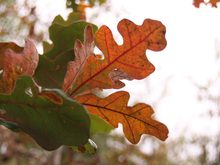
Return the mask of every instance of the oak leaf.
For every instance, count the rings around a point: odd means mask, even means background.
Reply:
[[[83,36],[85,27],[89,25],[93,26],[93,32],[95,32],[97,28],[96,26],[86,22],[74,21],[70,21],[69,19],[65,21],[59,16],[57,16],[54,20],[52,24],[49,29],[49,35],[52,42],[52,44],[50,44],[46,42],[44,44],[44,48],[45,52],[39,58],[39,63],[34,76],[35,81],[41,86],[45,87],[46,88],[57,88],[62,89],[63,85],[64,78],[67,71],[67,64],[71,61],[73,61],[75,57],[74,52],[74,44],[76,40],[83,40]]]
[[[168,131],[167,127],[163,124],[151,118],[153,112],[152,108],[148,105],[143,103],[139,103],[131,107],[127,106],[129,98],[129,93],[121,91],[112,94],[105,98],[100,98],[92,94],[85,95],[76,97],[75,99],[85,106],[89,111],[90,113],[95,114],[101,117],[111,125],[117,129],[119,123],[122,123],[125,135],[130,142],[134,144],[138,143],[140,139],[142,134],[149,134],[154,136],[164,141],[167,137]]]
[[[86,144],[90,135],[90,119],[88,114],[84,107],[80,104],[68,97],[63,91],[56,89],[47,89],[43,88],[39,91],[31,77],[21,77],[17,80],[15,89],[11,95],[6,95],[0,94],[0,124],[5,126],[14,131],[22,131],[28,134],[33,137],[38,144],[45,149],[50,150],[56,149],[62,145],[73,146],[81,146]]]
[[[2,69],[2,77],[0,81],[0,93],[10,94],[13,90],[15,86],[16,79],[20,76],[33,76],[35,70],[38,64],[39,55],[38,54],[35,46],[31,40],[27,39],[26,39],[24,48],[22,48],[18,46],[14,43],[0,43],[0,69]]]
[[[64,92],[66,92],[71,85],[71,84],[75,83],[76,78],[77,78],[83,69],[84,66],[88,57],[93,54],[94,45],[93,34],[92,26],[88,26],[85,28],[84,35],[84,44],[82,44],[80,40],[76,40],[75,42],[74,49],[75,57],[74,61],[69,62],[67,68],[67,72],[64,79],[63,88]]]
[[[145,53],[146,49],[157,51],[164,49],[166,45],[165,32],[165,26],[161,22],[149,19],[146,19],[141,26],[135,24],[129,20],[124,19],[118,23],[118,29],[122,36],[124,40],[122,45],[118,45],[115,41],[112,34],[111,30],[107,26],[103,26],[96,32],[95,37],[95,42],[98,48],[102,51],[104,55],[104,60],[101,55],[95,55],[89,56],[84,65],[81,72],[77,77],[72,86],[68,92],[70,96],[75,96],[79,94],[95,88],[104,89],[108,89],[113,88],[118,89],[123,87],[124,83],[119,80],[124,79],[142,79],[146,77],[154,71],[154,67],[148,60]]]

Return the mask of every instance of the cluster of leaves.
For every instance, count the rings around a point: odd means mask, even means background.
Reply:
[[[217,3],[220,2],[220,0],[210,0],[207,2],[206,2],[203,0],[194,0],[194,3],[193,3],[195,7],[199,8],[200,4],[202,3],[206,5],[210,4],[212,7],[217,8]]]
[[[38,144],[47,150],[52,150],[56,149],[62,145],[70,146],[83,152],[92,152],[95,146],[90,138],[91,134],[103,132],[108,132],[122,123],[125,135],[130,142],[134,144],[138,143],[142,134],[147,134],[152,135],[162,140],[167,138],[168,130],[166,126],[152,118],[153,110],[150,106],[144,103],[139,103],[133,106],[128,106],[129,93],[124,91],[118,91],[106,97],[102,98],[96,95],[96,92],[105,89],[121,89],[125,84],[120,80],[144,79],[154,71],[154,67],[148,60],[145,54],[146,49],[157,51],[164,49],[166,45],[165,32],[165,27],[161,22],[154,20],[146,19],[142,25],[136,25],[132,22],[126,19],[119,22],[118,29],[124,40],[123,45],[118,45],[113,38],[111,31],[106,25],[98,29],[95,25],[80,20],[72,14],[66,22],[60,15],[56,17],[49,29],[50,38],[53,43],[44,42],[44,53],[39,55],[32,41],[26,38],[25,47],[21,47],[13,43],[0,43],[0,67],[1,71],[0,84],[0,124],[14,131],[22,131],[33,137]],[[94,54],[93,50],[96,45],[103,53],[103,55]]]

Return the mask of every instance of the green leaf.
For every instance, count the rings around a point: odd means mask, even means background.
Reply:
[[[53,21],[52,24],[59,24],[63,26],[68,26],[74,23],[75,22],[80,20],[80,13],[78,12],[71,12],[68,16],[67,20],[65,21],[62,17],[61,15],[56,16]]]
[[[75,11],[76,11],[78,6],[75,1],[76,0],[67,0],[66,2],[66,6],[67,8],[71,8]]]
[[[89,2],[92,6],[93,5],[97,2],[100,4],[98,5],[101,5],[107,1],[105,0],[89,0]]]
[[[91,124],[91,126],[90,131],[92,135],[99,133],[108,133],[115,128],[112,127],[112,126],[98,116],[96,115],[90,114]]]
[[[49,51],[53,48],[53,44],[51,44],[48,42],[46,41],[44,41],[42,42],[43,46],[43,52],[46,53]]]
[[[74,53],[74,46],[75,40],[79,39],[79,40],[83,41],[84,31],[85,27],[92,24],[90,24],[86,22],[74,22],[70,24],[69,24],[68,20],[66,21],[65,21],[59,16],[55,18],[55,19],[49,30],[50,39],[51,39],[53,43],[53,47],[49,46],[50,50],[46,52],[42,55],[39,58],[39,63],[34,76],[35,81],[40,85],[47,88],[62,88],[64,77],[66,73],[67,67],[67,63],[68,65],[69,61],[73,61],[75,56]],[[92,25],[93,29],[94,33],[97,29],[96,25]],[[48,44],[46,44],[46,46],[44,50],[48,50]]]
[[[84,153],[91,154],[95,154],[97,150],[97,145],[94,143],[96,142],[94,142],[90,139],[89,138],[88,143],[84,144],[86,145],[76,147],[72,147],[72,149],[76,152]]]
[[[66,8],[71,8],[75,11],[77,11],[78,3],[76,3],[76,0],[67,0],[66,6],[68,7]],[[97,3],[100,5],[104,4],[106,1],[107,0],[88,0],[89,4],[92,6],[96,5],[94,4]]]
[[[0,119],[0,125],[2,125],[15,132],[20,132],[21,130],[17,125],[17,124],[11,122],[1,121]],[[3,111],[1,110],[0,110],[1,113]]]
[[[83,106],[65,95],[61,90],[53,89],[42,89],[40,93],[36,90],[36,85],[30,77],[22,77],[17,80],[16,87],[14,91],[11,95],[0,95],[0,114],[1,124],[13,130],[13,128],[18,128],[33,137],[39,145],[48,150],[54,150],[62,145],[73,146],[81,146],[87,143],[90,136],[90,120],[89,116]]]

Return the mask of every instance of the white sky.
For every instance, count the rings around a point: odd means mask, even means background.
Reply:
[[[115,38],[122,44],[122,40],[116,28],[119,21],[125,17],[140,25],[145,18],[149,18],[159,20],[166,26],[167,30],[166,36],[168,44],[165,50],[158,52],[147,51],[148,58],[155,66],[157,70],[150,76],[144,80],[127,82],[127,87],[123,89],[131,92],[131,99],[130,103],[137,102],[144,102],[154,106],[156,112],[156,116],[169,127],[170,132],[169,137],[173,138],[177,137],[184,132],[186,136],[192,133],[196,133],[200,135],[204,133],[212,135],[216,133],[219,129],[220,121],[218,117],[208,121],[206,117],[202,117],[211,105],[204,103],[198,102],[197,97],[197,90],[192,82],[205,86],[208,80],[216,76],[218,67],[215,61],[215,56],[216,50],[220,48],[220,4],[219,9],[213,8],[209,6],[201,5],[199,9],[194,7],[191,0],[112,0],[104,6],[86,10],[88,13],[88,19],[94,23],[100,26],[104,24],[109,26],[113,31]],[[55,15],[60,14],[66,17],[65,2],[60,0],[55,2],[52,0],[43,1],[37,0],[38,6],[38,10],[43,16],[44,21],[52,20]],[[165,86],[167,89],[165,96],[156,104]],[[219,91],[219,88],[213,87],[213,91]],[[218,42],[218,47],[215,46]]]

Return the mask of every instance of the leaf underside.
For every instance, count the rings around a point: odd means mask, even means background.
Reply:
[[[74,22],[72,23],[66,22],[66,24],[61,24],[64,22],[56,20],[60,17],[58,17],[53,23],[49,29],[50,38],[53,43],[52,45],[51,45],[46,42],[44,43],[45,47],[44,46],[46,52],[42,55],[40,56],[39,60],[39,64],[35,72],[34,78],[37,83],[42,86],[46,88],[57,88],[62,89],[65,75],[67,71],[67,65],[69,61],[73,61],[75,57],[74,52],[74,44],[76,40],[83,40],[83,38],[84,30],[87,25],[91,25],[93,28],[93,32],[98,28],[94,25],[90,24],[86,22]]]
[[[97,88],[102,89],[108,89],[112,88],[117,89],[122,88],[125,84],[119,80],[124,79],[142,79],[146,77],[154,71],[154,67],[148,60],[145,54],[147,49],[157,51],[162,50],[166,46],[165,31],[165,26],[161,22],[153,20],[147,19],[144,22],[141,26],[136,25],[132,22],[126,19],[124,19],[118,23],[118,29],[122,36],[124,40],[123,45],[119,45],[114,41],[113,36],[110,30],[107,26],[103,26],[96,32],[95,37],[95,42],[97,47],[102,51],[104,55],[104,59],[99,55],[90,55],[85,62],[83,67],[81,67],[80,72],[68,92],[69,95],[73,97],[79,94],[87,92]]]
[[[138,143],[142,134],[147,134],[152,135],[164,141],[167,137],[168,131],[167,127],[163,124],[151,118],[153,113],[153,109],[148,105],[143,103],[139,103],[131,107],[127,106],[129,98],[129,93],[122,91],[112,94],[104,99],[100,98],[92,94],[89,94],[77,97],[76,100],[85,106],[91,112],[89,113],[95,114],[101,117],[115,128],[117,128],[119,123],[123,124],[123,128],[125,135],[130,142],[134,144]]]
[[[91,113],[99,116],[115,128],[118,126],[118,123],[122,123],[125,135],[131,143],[138,143],[142,134],[150,134],[162,140],[166,139],[169,131],[165,125],[151,118],[153,111],[150,106],[142,103],[138,104],[133,107],[128,107],[127,104],[129,97],[128,92],[118,92],[113,94],[106,98],[100,98],[92,94],[93,89],[103,89],[116,88],[114,89],[122,88],[125,84],[119,80],[126,79],[130,80],[135,79],[142,79],[146,77],[154,71],[154,67],[148,60],[145,54],[146,50],[148,49],[156,51],[162,50],[166,46],[165,31],[164,25],[158,21],[146,19],[143,24],[139,26],[124,18],[118,25],[118,29],[124,40],[123,44],[119,45],[114,41],[113,36],[110,30],[107,26],[103,26],[95,33],[95,40],[96,46],[104,53],[104,58],[99,55],[98,56],[87,50],[92,50],[92,42],[90,35],[86,32],[87,36],[84,36],[84,43],[78,42],[75,43],[75,60],[69,63],[69,67],[64,80],[70,80],[66,86],[65,91],[70,96],[85,106],[89,111]]]
[[[14,126],[25,132],[34,138],[39,145],[48,150],[54,150],[62,145],[73,146],[80,146],[86,144],[90,135],[90,120],[88,115],[83,106],[69,98],[60,90],[52,90],[44,89],[39,93],[35,93],[36,88],[34,83],[32,79],[28,77],[23,77],[18,79],[14,92],[10,95],[0,95],[0,118],[1,122],[3,122],[5,126]]]
[[[36,49],[35,46],[31,40],[27,39],[26,39],[24,48],[20,47],[14,43],[0,43],[0,69],[2,70],[0,82],[0,93],[5,93],[9,94],[13,91],[15,87],[16,79],[20,76],[32,76],[38,64],[38,59],[39,57]]]

